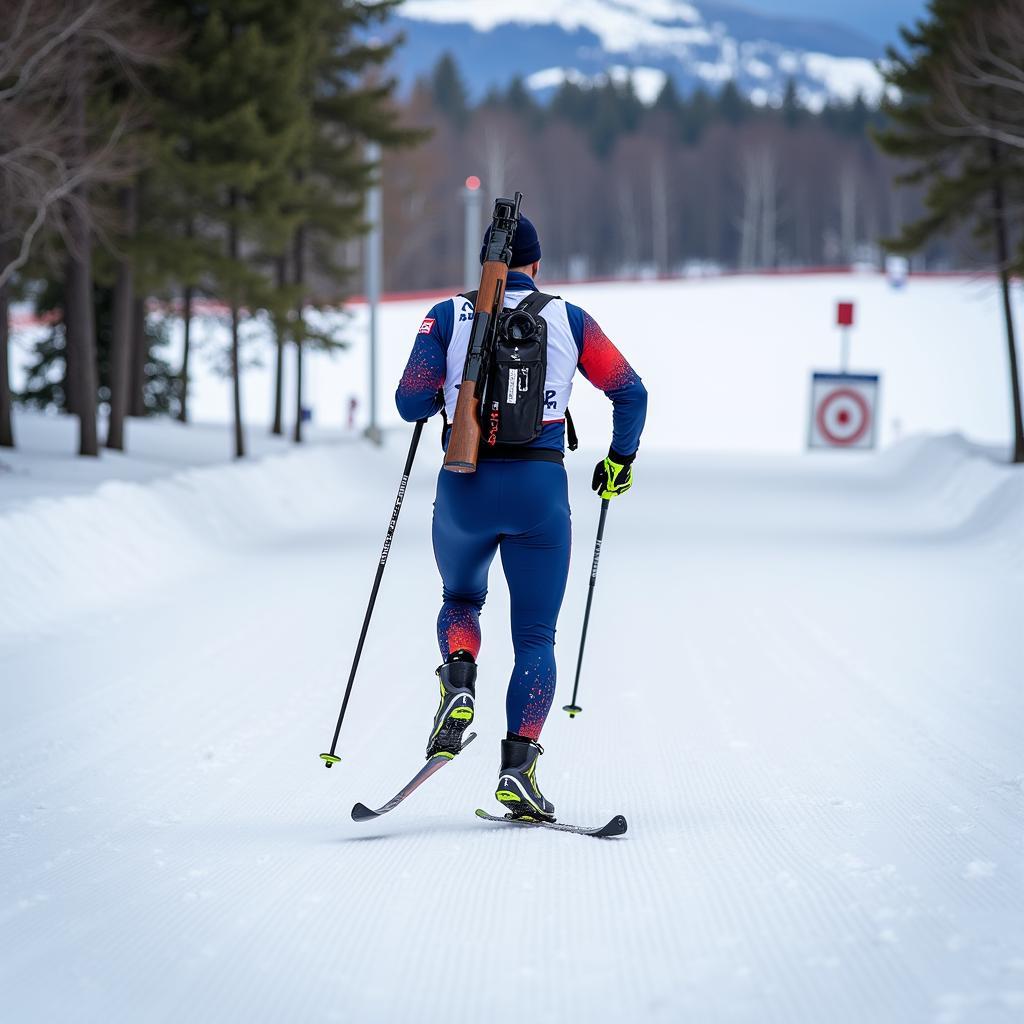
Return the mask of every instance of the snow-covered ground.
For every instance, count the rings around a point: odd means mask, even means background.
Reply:
[[[677,414],[682,438],[702,388],[685,377],[674,415],[658,396],[672,378],[671,365],[647,365],[655,413],[632,493],[612,504],[576,721],[555,710],[544,733],[543,783],[566,821],[601,822],[620,810],[630,819],[627,837],[607,842],[478,822],[472,809],[491,806],[510,650],[500,572],[485,614],[477,742],[391,816],[360,826],[348,819],[353,801],[383,802],[417,766],[436,700],[433,615],[440,590],[429,547],[430,502],[438,455],[432,428],[415,469],[340,747],[343,763],[326,772],[316,755],[327,747],[409,435],[394,431],[382,453],[354,443],[322,444],[244,464],[193,466],[176,426],[139,424],[139,456],[103,458],[123,479],[62,490],[54,470],[43,498],[28,494],[54,424],[21,416],[23,492],[0,511],[0,1017],[11,1022],[482,1021],[1019,1022],[1024,1014],[1024,637],[1024,477],[956,437],[908,440],[879,455],[701,455],[668,451],[656,435]],[[568,700],[597,514],[587,454],[569,458],[577,548],[560,630],[558,707]],[[594,450],[607,436],[607,410],[586,436]],[[702,387],[728,392],[727,376]]]
[[[659,282],[549,286],[590,311],[656,390],[644,450],[797,453],[805,446],[811,370],[835,371],[839,357],[839,334],[834,324],[837,299],[856,303],[851,369],[882,372],[879,436],[883,446],[912,434],[960,432],[982,443],[1005,444],[1010,436],[1009,392],[999,293],[992,278],[912,278],[904,290],[894,290],[878,274],[829,274],[800,276],[746,276]],[[356,304],[347,315],[332,318],[349,349],[335,354],[309,353],[305,396],[317,426],[344,431],[351,398],[358,402],[357,427],[366,425],[368,413],[367,309]],[[392,397],[417,329],[433,297],[384,303],[380,315],[378,399],[382,424],[399,426]],[[229,383],[212,369],[225,363],[226,325],[211,318],[195,323],[197,352],[191,409],[199,422],[228,422],[231,414]],[[273,361],[265,330],[256,322],[247,331],[244,407],[256,442],[271,419]],[[571,403],[584,442],[599,447],[607,434],[605,398],[580,380]],[[22,331],[15,340],[16,383],[33,332]],[[293,419],[291,351],[286,362],[287,417]],[[1018,323],[1024,318],[1024,287],[1013,291]],[[231,439],[226,431],[219,450],[228,453]]]

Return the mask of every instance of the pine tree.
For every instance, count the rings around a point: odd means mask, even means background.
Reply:
[[[996,140],[943,132],[940,126],[949,120],[946,95],[940,83],[954,61],[953,47],[971,13],[972,0],[931,0],[928,17],[911,29],[901,30],[907,53],[890,48],[887,81],[898,89],[902,100],[887,107],[892,126],[875,133],[877,141],[886,153],[916,165],[899,179],[902,183],[927,183],[925,216],[905,226],[900,236],[887,244],[896,251],[915,252],[935,235],[947,233],[963,221],[972,225],[978,237],[991,239],[1002,291],[1013,415],[1014,462],[1024,462],[1024,422],[1013,316],[1010,295],[1010,276],[1013,266],[1009,236],[1008,193],[1018,186],[1022,172],[1021,161]],[[984,104],[984,90],[979,90],[977,101]]]
[[[714,100],[705,89],[699,87],[693,93],[681,111],[681,130],[684,141],[693,146],[699,142],[708,126],[713,119],[718,113]]]
[[[169,23],[185,37],[177,57],[159,77],[160,123],[169,138],[177,126],[178,138],[166,148],[161,167],[163,180],[171,183],[178,208],[167,211],[178,225],[178,244],[185,258],[182,281],[190,289],[198,278],[229,305],[234,454],[240,458],[245,452],[241,396],[241,325],[245,316],[275,303],[274,284],[266,269],[291,233],[297,201],[294,160],[308,126],[301,88],[310,29],[308,18],[314,0],[294,0],[286,5],[273,0],[216,0],[186,3],[164,0],[163,11]]]
[[[543,111],[521,75],[516,75],[511,80],[501,100],[501,104],[504,108],[513,112],[524,118],[531,127],[535,129],[539,128],[543,118]]]
[[[735,81],[731,78],[723,87],[717,98],[717,105],[720,113],[729,123],[737,124],[744,120],[750,111],[750,105],[741,93]]]
[[[671,76],[667,76],[663,86],[655,100],[652,108],[656,111],[660,111],[677,117],[682,109],[682,102],[675,81]]]
[[[465,127],[469,116],[469,99],[467,90],[452,54],[446,51],[437,62],[431,76],[431,89],[438,109],[459,129]]]
[[[35,409],[67,412],[69,407],[65,310],[64,281],[58,277],[47,282],[35,297],[35,313],[49,324],[47,331],[33,346],[31,364],[27,367],[24,387],[15,397],[18,403]],[[164,319],[144,321],[146,364],[140,387],[141,415],[165,414],[172,411],[175,400],[175,378],[168,363],[158,352],[169,344],[169,322]],[[109,403],[112,397],[115,322],[116,288],[99,280],[93,283],[91,301],[94,314],[93,332],[96,343],[97,402]],[[132,334],[136,329],[134,308],[132,314]]]
[[[343,244],[363,234],[365,194],[378,169],[366,160],[366,142],[387,146],[409,145],[425,138],[425,133],[402,127],[391,101],[395,84],[393,79],[380,80],[374,73],[391,58],[397,42],[367,44],[364,40],[367,27],[383,21],[396,3],[349,3],[341,6],[334,0],[303,0],[307,4],[308,44],[301,87],[307,127],[296,149],[291,170],[295,188],[292,215],[294,220],[288,252],[279,255],[279,272],[289,264],[293,275],[286,286],[286,274],[278,277],[276,311],[280,355],[283,351],[284,311],[291,306],[287,329],[296,348],[296,418],[292,438],[302,441],[303,351],[310,345],[332,350],[342,346],[331,331],[315,331],[308,325],[302,312],[309,298],[307,276],[311,264],[343,283],[347,272],[336,257]],[[281,394],[280,361],[278,365],[277,396]],[[280,409],[280,396],[274,406]]]
[[[783,119],[788,127],[795,128],[801,121],[805,112],[804,108],[800,101],[799,95],[795,80],[791,76],[787,81],[782,102]]]

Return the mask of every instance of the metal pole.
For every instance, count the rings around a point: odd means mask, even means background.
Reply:
[[[350,671],[344,696],[329,752],[320,755],[327,768],[341,760],[335,753],[341,728],[344,720],[366,637],[392,543],[417,449],[426,420],[419,420],[416,424],[408,452],[404,470],[379,562]]]
[[[840,367],[843,374],[848,372],[850,348],[849,334],[850,328],[845,326],[841,330],[841,346]]]
[[[596,540],[580,645],[572,698],[571,704],[562,707],[569,715],[572,719],[583,710],[577,703],[577,698],[592,602],[596,580],[606,518],[610,499],[603,498]]]
[[[480,179],[472,174],[466,180],[463,191],[463,198],[465,209],[464,232],[464,287],[469,288],[475,287],[479,280],[480,272],[479,252],[481,243],[481,211],[483,198]]]
[[[369,424],[364,433],[375,444],[379,445],[383,439],[378,421],[377,383],[378,371],[377,351],[378,335],[378,309],[380,300],[382,269],[382,208],[380,178],[381,149],[378,143],[372,142],[366,146],[366,160],[375,166],[376,179],[367,194],[366,217],[370,227],[366,242],[366,291],[369,315],[368,335],[369,357]]]

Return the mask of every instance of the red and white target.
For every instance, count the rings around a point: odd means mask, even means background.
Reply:
[[[811,409],[808,445],[812,448],[837,448],[870,449],[875,446],[876,407],[879,383],[878,374],[846,374],[814,373],[812,381]]]

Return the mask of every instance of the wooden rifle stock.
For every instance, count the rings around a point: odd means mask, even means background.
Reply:
[[[493,345],[498,316],[503,307],[512,239],[522,196],[518,192],[514,201],[498,200],[495,209],[492,237],[482,271],[474,309],[474,317],[465,367],[454,414],[443,466],[445,470],[458,473],[472,473],[476,471],[481,437],[480,410],[488,362]]]

